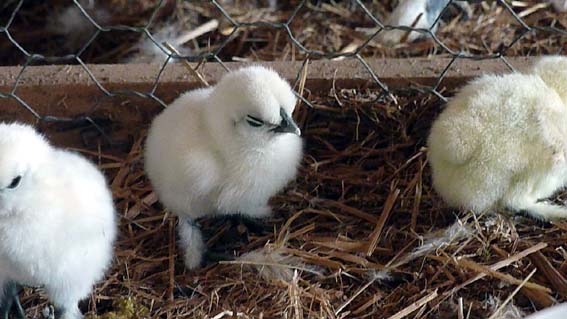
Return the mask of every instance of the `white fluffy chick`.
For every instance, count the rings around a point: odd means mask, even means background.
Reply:
[[[567,303],[563,303],[545,309],[537,312],[531,315],[524,318],[525,319],[563,319],[567,318]]]
[[[173,24],[166,25],[154,32],[152,36],[157,43],[161,44],[165,52],[144,33],[140,42],[137,46],[138,51],[135,55],[127,60],[128,63],[154,63],[163,64],[172,52],[168,48],[162,45],[164,42],[168,43],[176,47],[180,55],[190,55],[191,50],[182,46],[184,43],[177,43],[177,38],[179,38],[181,33],[179,31],[182,27],[172,23]],[[168,60],[168,63],[178,62],[178,60],[172,58]]]
[[[259,66],[252,66],[228,73],[213,87],[191,91],[182,95],[153,121],[147,137],[145,153],[145,169],[161,203],[180,218],[179,226],[180,244],[184,250],[185,264],[190,270],[200,266],[205,248],[200,230],[194,223],[194,219],[208,215],[221,215],[240,214],[256,218],[270,216],[271,210],[267,201],[295,177],[302,154],[302,143],[299,129],[291,116],[296,103],[296,99],[289,85],[275,71]]]
[[[430,29],[435,34],[439,23],[434,24],[445,7],[449,4],[450,0],[400,0],[399,4],[385,21],[384,25],[393,26],[405,26],[414,29]],[[408,43],[424,37],[428,37],[428,33],[422,33],[414,31],[408,33],[407,31],[398,29],[392,30],[383,30],[377,35],[377,40],[386,45],[395,45],[400,43],[406,34],[408,34],[406,40]],[[454,1],[453,3],[469,14],[471,10],[467,2]]]
[[[72,3],[67,7],[60,11],[56,11],[48,16],[47,30],[60,35],[64,36],[66,40],[65,45],[66,49],[74,50],[78,49],[87,43],[97,30],[95,25],[84,15],[76,4]],[[104,25],[111,21],[111,14],[99,4],[97,5],[94,0],[79,0],[78,2],[88,15],[99,25]]]
[[[515,73],[501,76],[489,75],[483,76],[466,86],[454,97],[433,124],[428,141],[430,163],[432,170],[433,184],[438,193],[452,206],[466,208],[478,212],[505,207],[517,212],[525,212],[538,219],[550,220],[567,217],[567,208],[543,201],[567,183],[567,108],[565,96],[567,92],[567,58],[542,58],[528,74]]]
[[[30,126],[15,123],[11,124],[0,124],[0,299],[3,305],[9,307],[13,284],[32,286],[43,286],[63,319],[76,319],[81,317],[77,302],[88,296],[95,282],[102,278],[112,259],[113,245],[116,233],[115,211],[112,198],[104,177],[95,166],[80,155],[54,148]],[[10,309],[2,309],[7,313]]]

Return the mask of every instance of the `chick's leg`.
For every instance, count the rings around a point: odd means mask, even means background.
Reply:
[[[55,319],[81,319],[83,317],[78,307],[78,304],[82,296],[86,295],[90,289],[90,287],[83,287],[78,284],[73,287],[65,286],[47,286],[46,289],[51,300],[53,301],[55,310]]]
[[[20,286],[12,282],[8,282],[3,284],[2,285],[2,292],[0,292],[0,306],[2,317],[4,319],[8,319],[11,311],[15,305],[17,312],[17,318],[25,318],[25,312],[23,308],[20,303],[18,295],[21,288]]]
[[[94,284],[96,275],[89,266],[85,262],[83,266],[71,267],[66,268],[66,271],[53,275],[50,279],[50,283],[45,284],[45,289],[54,306],[56,319],[80,319],[84,317],[78,307],[79,301],[90,295]]]
[[[185,265],[190,270],[198,268],[202,262],[204,253],[206,249],[201,231],[198,226],[193,220],[188,217],[180,217],[179,220],[178,230],[180,238],[180,245],[183,250]]]
[[[58,319],[79,319],[83,318],[83,317],[80,311],[77,306],[78,305],[70,305],[66,307],[57,307],[55,310],[55,318]]]
[[[235,216],[240,219],[240,222],[246,226],[249,230],[255,233],[261,233],[266,230],[265,226],[261,221],[262,218],[266,218],[272,216],[272,208],[267,204],[245,209]]]
[[[272,230],[259,220],[258,218],[251,218],[247,216],[240,214],[235,215],[230,215],[229,218],[232,223],[236,225],[241,224],[245,226],[248,231],[253,233],[260,234],[270,230]]]
[[[266,231],[271,231],[271,228],[262,223],[262,218],[266,218],[272,215],[272,210],[270,206],[266,204],[265,205],[240,207],[236,211],[228,210],[218,210],[218,214],[225,215],[228,220],[234,224],[241,224],[245,226],[250,231],[254,233],[262,233]]]

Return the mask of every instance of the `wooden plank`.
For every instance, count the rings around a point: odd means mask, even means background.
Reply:
[[[94,109],[110,112],[115,116],[132,116],[132,106],[135,112],[154,113],[162,107],[157,102],[137,97],[127,96],[110,99],[97,87],[83,67],[79,65],[52,65],[48,66],[28,66],[19,79],[15,94],[41,115],[49,115],[73,117],[82,114],[90,113]],[[435,84],[439,76],[452,59],[447,58],[429,59],[423,58],[410,59],[368,59],[366,62],[382,82],[392,88],[404,88],[410,86],[431,86]],[[370,74],[361,62],[355,59],[347,59],[339,61],[320,60],[311,62],[306,84],[306,88],[312,91],[327,91],[334,85],[338,88],[377,87]],[[105,89],[111,92],[130,90],[149,93],[160,70],[160,65],[150,64],[122,64],[120,65],[86,65],[92,74]],[[458,59],[451,67],[440,88],[453,88],[472,78],[485,73],[498,73],[509,72],[508,68],[501,59],[480,61]],[[161,76],[155,95],[167,103],[184,91],[202,85],[180,64],[169,64]],[[30,115],[22,113],[23,108],[13,99],[0,99],[0,119],[12,119],[25,117],[29,120],[34,119]],[[289,81],[293,83],[301,69],[302,62],[267,62],[262,64],[273,68]],[[0,67],[0,93],[11,93],[22,67]],[[208,82],[215,83],[226,71],[219,63],[208,63],[199,71]],[[516,69],[529,64],[530,58],[509,58],[508,60]],[[245,65],[245,63],[231,62],[225,65],[230,69],[235,69]],[[120,107],[108,107],[109,103],[115,106],[118,101]]]

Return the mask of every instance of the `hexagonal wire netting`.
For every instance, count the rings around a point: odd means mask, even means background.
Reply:
[[[500,59],[512,69],[511,65],[505,60],[506,52],[515,45],[528,33],[538,31],[558,33],[564,36],[567,32],[555,27],[530,27],[514,10],[506,0],[495,0],[498,5],[504,8],[519,25],[521,29],[515,35],[511,42],[501,45],[498,51],[487,54],[472,54],[459,50],[455,50],[446,45],[434,32],[434,28],[439,22],[442,16],[456,0],[449,0],[435,20],[434,24],[428,29],[403,26],[386,25],[368,9],[362,0],[351,0],[351,7],[361,10],[376,26],[375,30],[367,39],[352,50],[345,52],[325,52],[310,49],[300,42],[290,27],[293,20],[297,18],[298,13],[310,2],[305,0],[299,2],[285,22],[258,21],[254,22],[239,22],[233,18],[218,0],[212,0],[206,1],[215,8],[232,26],[232,30],[228,36],[212,50],[194,55],[179,55],[168,50],[164,44],[159,42],[149,30],[155,19],[158,12],[167,1],[163,0],[158,2],[146,24],[140,27],[121,25],[102,26],[95,20],[78,0],[73,0],[73,4],[96,30],[90,38],[74,53],[61,56],[47,56],[28,51],[11,34],[12,25],[25,0],[12,0],[7,3],[16,3],[6,23],[0,27],[0,35],[4,35],[18,52],[26,57],[13,86],[9,92],[0,94],[0,98],[16,100],[22,107],[40,121],[49,122],[61,122],[88,121],[102,133],[102,131],[89,115],[78,118],[64,118],[47,114],[40,114],[29,104],[16,94],[16,90],[27,67],[39,62],[48,64],[55,63],[76,63],[81,65],[84,70],[104,94],[111,97],[121,95],[133,95],[154,100],[164,106],[166,105],[155,93],[163,71],[171,59],[182,59],[192,62],[200,62],[213,61],[219,63],[228,70],[219,55],[228,43],[238,37],[242,29],[256,27],[269,28],[275,30],[283,30],[291,44],[307,57],[306,61],[314,59],[333,59],[341,57],[354,59],[358,60],[386,96],[391,96],[387,85],[380,80],[380,76],[369,65],[363,56],[362,52],[380,33],[392,30],[401,30],[408,33],[414,31],[428,36],[445,52],[452,58],[448,64],[440,74],[435,84],[428,88],[421,88],[417,90],[429,92],[445,101],[445,97],[439,90],[439,86],[445,77],[447,72],[458,59],[472,59],[476,60],[493,59]],[[128,90],[109,91],[97,79],[83,60],[81,56],[101,34],[112,31],[127,31],[145,34],[158,49],[168,56],[161,68],[151,89],[147,92]],[[297,76],[295,85],[299,82],[301,69]],[[297,96],[309,104],[303,97],[296,92]],[[478,3],[478,0],[470,0],[469,3]]]

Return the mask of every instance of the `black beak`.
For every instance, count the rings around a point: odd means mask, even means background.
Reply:
[[[279,126],[275,127],[272,131],[278,133],[291,133],[295,134],[299,136],[301,135],[301,131],[300,129],[291,117],[287,114],[283,108],[280,108],[280,113],[282,120]]]

